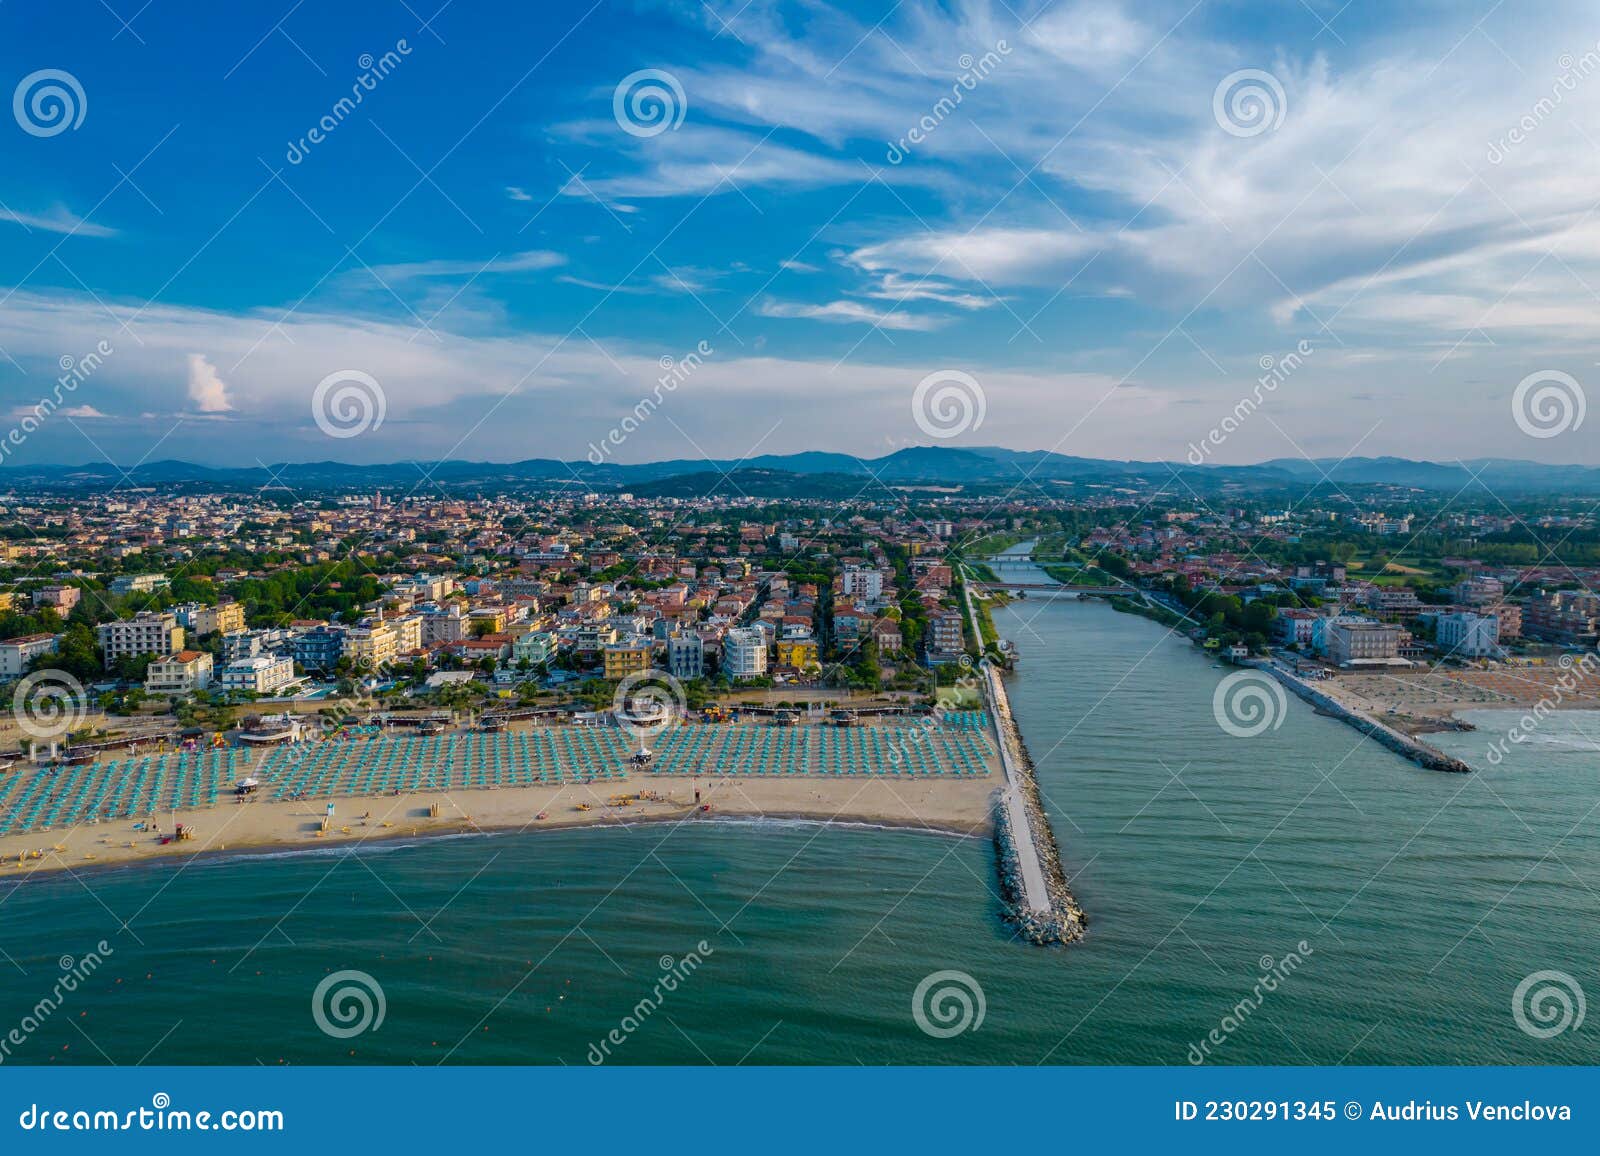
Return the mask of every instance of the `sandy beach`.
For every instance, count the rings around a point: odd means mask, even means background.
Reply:
[[[1493,709],[1521,709],[1543,702],[1553,709],[1600,710],[1600,678],[1586,677],[1579,667],[1565,668],[1553,663],[1544,666],[1485,670],[1446,668],[1346,674],[1316,683],[1316,687],[1354,709],[1361,710],[1411,734],[1449,728],[1459,711]]]
[[[479,831],[530,831],[639,822],[728,817],[796,818],[912,827],[960,835],[987,833],[996,778],[947,776],[905,777],[739,776],[688,778],[635,774],[625,783],[506,788],[337,798],[330,829],[320,834],[328,799],[273,801],[261,797],[178,813],[175,820],[195,829],[194,839],[163,844],[151,830],[135,830],[136,820],[120,820],[0,837],[0,879],[22,879],[34,873],[180,858],[222,851],[301,849],[373,840]],[[156,820],[164,834],[171,834],[174,816],[165,812]],[[627,805],[613,805],[613,796],[624,791],[637,800]],[[696,784],[710,812],[701,812],[693,797]]]

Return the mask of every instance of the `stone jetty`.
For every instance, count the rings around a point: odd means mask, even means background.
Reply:
[[[1059,854],[1037,787],[1034,766],[1015,721],[999,671],[985,660],[978,665],[980,688],[992,721],[1005,782],[996,799],[994,827],[1000,885],[1007,919],[1027,941],[1041,945],[1063,944],[1082,938],[1087,918],[1069,891]],[[965,602],[975,637],[982,638],[969,590]]]
[[[1302,699],[1330,716],[1336,717],[1366,734],[1380,744],[1427,769],[1453,773],[1468,773],[1471,769],[1468,764],[1397,730],[1317,689],[1314,684],[1296,676],[1273,663],[1257,661],[1248,664],[1273,676]]]

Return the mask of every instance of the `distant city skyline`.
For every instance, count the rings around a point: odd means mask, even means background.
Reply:
[[[12,161],[0,181],[0,431],[5,465],[177,459],[221,467],[296,462],[584,460],[593,446],[618,463],[827,450],[876,457],[906,445],[1012,446],[1098,459],[1243,464],[1304,455],[1600,463],[1583,408],[1596,378],[1597,188],[1600,37],[1584,5],[1551,4],[1535,22],[1506,7],[1061,3],[934,6],[653,3],[475,14],[374,1],[280,14],[147,8],[129,20],[70,5],[0,8],[0,77],[14,98],[0,131]]]

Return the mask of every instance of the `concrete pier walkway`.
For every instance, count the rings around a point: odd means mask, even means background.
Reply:
[[[1015,729],[1004,687],[996,671],[986,662],[979,665],[983,675],[982,689],[1001,760],[1005,782],[1001,802],[1007,813],[1017,860],[1017,871],[1022,884],[1022,901],[1027,910],[1047,914],[1052,908],[1051,898],[1021,788],[1021,777],[1027,773],[1021,754],[1016,748]],[[975,639],[982,639],[970,588],[964,588],[966,608]]]

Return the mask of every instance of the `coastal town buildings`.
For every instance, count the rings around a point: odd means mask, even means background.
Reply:
[[[668,637],[666,647],[669,673],[678,680],[688,681],[705,677],[705,650],[704,641],[699,634],[691,632],[677,632]]]
[[[57,638],[51,634],[33,634],[0,641],[0,678],[16,678],[22,676],[35,659],[56,652]]]
[[[108,664],[122,657],[146,654],[167,655],[182,650],[186,633],[174,614],[167,612],[142,611],[130,619],[121,619],[101,624],[97,629],[99,644]]]
[[[765,676],[768,668],[767,638],[758,628],[735,628],[727,631],[723,639],[721,655],[721,671],[732,679],[745,679]]]
[[[1326,651],[1329,662],[1339,666],[1381,664],[1406,661],[1399,658],[1398,652],[1403,632],[1393,624],[1360,621],[1336,620],[1329,625],[1326,636]]]
[[[208,651],[184,650],[168,656],[152,661],[147,669],[145,687],[149,693],[180,694],[208,688],[211,684],[214,671],[214,659]]]
[[[221,670],[218,679],[223,689],[264,695],[276,692],[296,682],[292,659],[267,655],[258,655],[253,657],[240,659],[228,664]]]
[[[1476,658],[1494,656],[1501,652],[1499,636],[1499,620],[1495,615],[1464,611],[1438,615],[1435,620],[1437,645],[1445,654],[1459,657]]]

